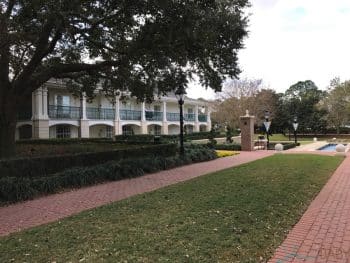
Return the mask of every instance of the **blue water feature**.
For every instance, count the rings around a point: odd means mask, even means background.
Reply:
[[[335,151],[336,149],[337,144],[328,144],[324,146],[318,149],[318,150],[323,151]]]

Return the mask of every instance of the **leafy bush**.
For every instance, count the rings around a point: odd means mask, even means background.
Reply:
[[[72,154],[56,156],[35,157],[29,158],[23,158],[7,160],[0,160],[0,177],[34,177],[45,176],[74,167],[83,166],[91,166],[101,164],[112,160],[116,161],[128,158],[146,157],[167,156],[171,156],[176,154],[177,148],[176,144],[160,144],[158,145],[141,146],[137,148],[123,149],[109,151],[86,153]]]
[[[63,189],[72,188],[76,188],[88,185],[92,185],[106,181],[111,181],[142,176],[145,173],[150,173],[162,170],[173,168],[181,165],[215,159],[217,157],[215,151],[200,145],[193,145],[189,147],[185,147],[186,153],[184,157],[176,156],[163,157],[165,156],[138,158],[140,159],[124,159],[117,162],[113,161],[91,167],[78,167],[66,170],[62,172],[56,173],[50,176],[36,177],[0,177],[0,201],[9,202],[13,202],[30,199],[40,195],[58,192]]]
[[[241,146],[242,145],[238,144],[232,143],[234,144],[216,144],[214,147],[215,150],[219,150],[236,151],[241,151]]]
[[[67,138],[57,139],[51,138],[53,139],[22,139],[17,141],[16,144],[49,144],[47,145],[56,144],[70,144],[89,143],[107,143],[105,142],[112,143],[112,139],[104,138]]]

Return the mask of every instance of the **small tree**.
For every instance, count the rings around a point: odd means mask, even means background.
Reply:
[[[210,131],[208,138],[209,139],[208,146],[213,148],[217,143],[217,141],[215,139],[216,134],[216,130],[213,126],[212,129]]]
[[[231,143],[233,142],[232,138],[233,134],[233,128],[229,125],[227,125],[226,128],[226,141],[227,143]]]

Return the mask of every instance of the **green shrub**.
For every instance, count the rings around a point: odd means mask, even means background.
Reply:
[[[72,144],[91,143],[113,143],[113,140],[108,138],[65,138],[59,139],[53,138],[51,139],[25,139],[19,140],[15,143],[18,144],[45,144],[49,145],[56,144],[54,145],[61,144]]]
[[[185,146],[186,153],[184,157],[174,156],[164,157],[164,156],[140,158],[136,159],[124,159],[117,162],[113,161],[91,167],[77,167],[47,176],[37,177],[0,177],[0,201],[9,202],[13,202],[30,199],[40,195],[58,192],[63,189],[80,187],[100,183],[106,181],[113,181],[128,178],[132,178],[141,176],[145,173],[150,173],[162,170],[173,168],[180,165],[187,164],[215,159],[216,155],[215,151],[205,146],[199,145]]]
[[[30,158],[8,159],[0,160],[0,177],[36,177],[45,176],[71,168],[83,166],[91,166],[101,164],[112,160],[117,161],[122,159],[143,157],[172,156],[176,154],[177,148],[176,144],[161,144],[155,145],[141,146],[137,148],[121,149],[110,151],[86,153],[72,154],[56,156],[34,157]]]
[[[241,151],[241,146],[240,144],[236,144],[232,143],[234,144],[216,144],[214,147],[214,149],[218,150],[222,150],[237,151]]]

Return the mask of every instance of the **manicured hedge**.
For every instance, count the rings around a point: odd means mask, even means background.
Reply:
[[[221,136],[219,132],[212,132],[214,133],[208,132],[194,132],[196,133],[186,134],[185,137],[187,140],[196,140],[207,139],[209,138],[211,134],[215,137]]]
[[[215,148],[213,149],[220,150],[237,151],[241,151],[241,146],[240,144],[236,144],[232,143],[234,144],[215,144],[213,147]]]
[[[173,142],[177,142],[179,139],[179,135],[149,135],[141,134],[139,135],[119,135],[115,136],[115,142],[122,143],[142,143]],[[204,139],[208,139],[211,134],[210,132],[193,132],[195,133],[188,134],[184,134],[184,140],[187,141]],[[215,137],[220,135],[220,133],[218,132],[214,132],[213,136]]]
[[[42,195],[57,192],[69,188],[75,188],[100,183],[106,181],[113,181],[127,178],[131,178],[141,176],[145,173],[150,173],[192,163],[211,160],[217,157],[215,151],[205,146],[195,146],[186,147],[186,153],[184,158],[177,156],[164,157],[160,156],[153,158],[151,157],[135,159],[126,159],[118,161],[112,161],[91,167],[78,167],[66,170],[62,172],[56,173],[50,176],[38,177],[4,177],[0,178],[0,201],[5,202],[13,202],[30,199]]]
[[[53,145],[71,144],[90,143],[113,143],[113,139],[103,138],[63,138],[61,139],[29,139],[19,140],[15,143],[18,144],[33,144],[50,145],[55,144]]]
[[[127,149],[121,149],[109,151],[85,153],[71,154],[56,156],[34,157],[29,158],[9,159],[0,160],[0,177],[34,177],[45,176],[74,167],[81,166],[91,166],[104,163],[112,160],[116,161],[128,158],[165,156],[172,156],[176,154],[177,150],[177,145],[173,144],[160,144],[156,145],[150,145]]]

